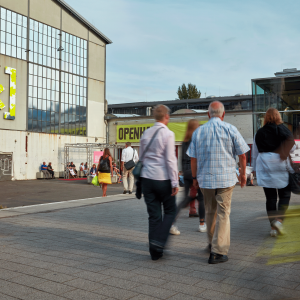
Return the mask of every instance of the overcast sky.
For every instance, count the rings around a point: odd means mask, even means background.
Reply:
[[[203,95],[230,96],[238,93],[251,94],[251,78],[271,77],[284,68],[300,68],[300,19],[299,14],[300,0],[150,0],[66,0],[70,5],[113,41],[107,48],[107,99],[109,104],[145,101],[173,100],[177,97],[176,93],[179,85],[190,82],[196,85]]]

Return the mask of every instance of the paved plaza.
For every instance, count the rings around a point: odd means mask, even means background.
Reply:
[[[247,187],[243,189],[236,187],[233,196],[231,219],[231,245],[228,262],[216,265],[207,264],[208,254],[204,251],[207,245],[206,234],[197,232],[198,222],[197,218],[188,218],[188,210],[182,211],[177,223],[181,232],[181,236],[171,236],[163,258],[155,262],[150,260],[147,239],[147,224],[148,218],[144,201],[135,199],[128,195],[122,195],[96,199],[66,203],[62,206],[54,203],[48,210],[45,206],[16,210],[0,210],[0,245],[1,249],[0,274],[0,300],[25,299],[31,300],[94,299],[126,299],[139,300],[170,299],[175,300],[188,299],[300,299],[300,261],[277,264],[271,264],[268,254],[275,245],[276,239],[269,237],[269,226],[266,218],[264,194],[260,187]],[[299,196],[292,195],[291,205],[300,204]]]
[[[77,181],[67,181],[58,179],[48,180],[41,179],[39,180],[9,181],[0,181],[0,188],[1,192],[0,203],[1,207],[14,207],[32,205],[57,202],[69,200],[84,199],[88,197],[98,197],[102,195],[102,191],[100,188],[87,183],[86,179]],[[123,192],[123,184],[112,184],[107,191],[107,195],[115,195]]]

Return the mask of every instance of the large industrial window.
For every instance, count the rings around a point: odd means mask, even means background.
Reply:
[[[60,51],[61,49],[61,56],[62,64],[61,69],[64,71],[76,74],[82,76],[87,76],[87,41],[80,38],[64,32],[62,32],[62,41]]]
[[[28,131],[51,133],[59,133],[59,71],[45,67],[30,63],[29,65],[28,108]]]
[[[27,36],[27,17],[21,15],[13,12],[4,8],[0,8],[1,12],[0,13],[0,21],[1,19],[0,26],[0,53],[6,55],[14,57],[19,59],[26,60]]]
[[[45,66],[54,68],[59,69],[60,41],[60,30],[54,28],[34,20],[30,19],[29,42],[29,61]]]
[[[86,135],[87,73],[87,41],[75,36],[34,20],[30,19],[29,38],[29,62],[30,60],[29,69],[28,103],[28,130],[39,132],[54,133],[76,135]]]
[[[87,82],[85,78],[67,73],[62,71],[61,76],[62,76],[61,81],[61,133],[65,134],[80,135],[86,135],[86,110]]]

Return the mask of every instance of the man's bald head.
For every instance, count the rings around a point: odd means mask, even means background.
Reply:
[[[210,118],[217,117],[218,117],[223,120],[225,114],[225,110],[224,106],[221,102],[217,101],[213,101],[215,102],[211,102],[208,109],[208,114]]]

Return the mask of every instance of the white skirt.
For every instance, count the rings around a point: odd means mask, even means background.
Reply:
[[[289,159],[284,161],[280,159],[280,155],[276,153],[268,152],[264,153],[259,153],[256,162],[256,169],[257,185],[268,188],[274,188],[278,189],[285,188],[289,183],[289,172],[294,173],[294,171],[291,166]]]

